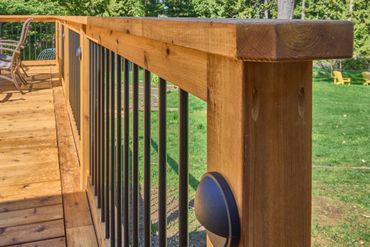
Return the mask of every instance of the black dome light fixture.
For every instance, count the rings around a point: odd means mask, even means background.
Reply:
[[[198,220],[205,228],[210,241],[216,247],[232,247],[238,244],[240,236],[240,222],[236,203],[231,190],[225,179],[218,172],[210,172],[203,175],[203,176],[197,189],[195,197],[195,214]]]

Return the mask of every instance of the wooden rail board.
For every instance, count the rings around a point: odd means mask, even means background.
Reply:
[[[214,19],[198,18],[135,18],[113,17],[65,16],[32,16],[34,22],[59,21],[74,26],[84,25],[97,28],[103,28],[108,31],[117,31],[139,37],[181,47],[193,49],[215,55],[220,55],[247,61],[298,61],[331,58],[344,58],[352,56],[353,44],[353,24],[349,21],[283,20],[239,19],[218,18]],[[31,16],[7,16],[2,15],[0,21],[5,22],[14,21],[23,21]]]
[[[79,190],[79,169],[78,160],[69,150],[75,149],[73,139],[68,131],[69,123],[66,117],[61,123],[60,114],[54,105],[53,80],[57,79],[54,65],[47,66],[42,62],[40,66],[36,64],[28,67],[32,80],[32,90],[23,95],[17,92],[12,84],[0,79],[0,246],[51,246],[55,247],[68,246],[96,246],[96,240],[94,228],[92,224],[89,207],[85,192]],[[60,100],[64,101],[64,95],[57,95]],[[57,120],[61,128],[57,128]],[[70,164],[76,165],[75,170]],[[74,173],[73,177],[67,174]]]

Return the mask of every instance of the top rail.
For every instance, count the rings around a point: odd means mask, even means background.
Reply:
[[[61,21],[97,27],[125,33],[174,45],[193,49],[212,54],[220,55],[246,61],[264,61],[268,62],[308,60],[351,57],[353,50],[353,24],[348,21],[314,21],[292,20],[268,20],[212,19],[190,18],[130,18],[112,17],[48,16],[0,16],[0,21],[21,21],[27,18],[31,17],[36,21]]]

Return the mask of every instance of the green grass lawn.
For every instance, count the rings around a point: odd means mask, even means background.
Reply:
[[[352,78],[352,85],[341,86],[333,85],[329,72],[321,70],[315,70],[313,88],[313,246],[370,246],[370,240],[370,144],[370,87],[363,86],[360,72],[343,74]]]
[[[344,76],[350,76],[353,81],[353,85],[339,86],[333,84],[328,71],[315,69],[313,87],[313,227],[312,232],[313,246],[370,246],[370,240],[370,144],[369,138],[370,128],[370,87],[363,86],[360,72],[354,73],[344,73]],[[189,187],[190,199],[192,199],[199,180],[206,170],[206,103],[190,95],[189,100],[189,162],[190,168]],[[176,212],[178,192],[178,176],[177,172],[178,148],[178,115],[177,111],[178,93],[174,90],[167,92],[168,108],[176,110],[167,112],[167,145],[168,175],[167,188],[169,200],[168,207],[169,215],[175,215],[169,218],[168,230],[176,240],[177,225]],[[153,111],[151,116],[152,140],[152,179],[153,197],[156,198],[158,179],[157,159],[158,133],[157,111]],[[142,160],[143,148],[143,125],[142,112],[140,112],[140,132],[139,149],[140,160]],[[193,211],[190,207],[190,231],[201,231],[195,219]],[[195,232],[190,238],[198,241],[201,237]],[[157,227],[154,212],[153,229],[154,236]],[[140,168],[140,176],[143,181],[143,170]],[[153,204],[157,204],[155,198]]]

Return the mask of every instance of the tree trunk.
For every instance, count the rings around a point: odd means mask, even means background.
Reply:
[[[349,5],[349,12],[350,16],[349,19],[351,22],[352,18],[353,6],[353,0],[350,0]]]
[[[265,6],[264,14],[264,18],[267,19],[269,18],[268,8],[266,7],[268,3],[268,0],[264,0]]]
[[[301,15],[301,19],[304,20],[305,18],[305,0],[302,0],[302,6]]]
[[[292,19],[293,15],[294,6],[295,2],[295,0],[278,0],[278,19]]]

